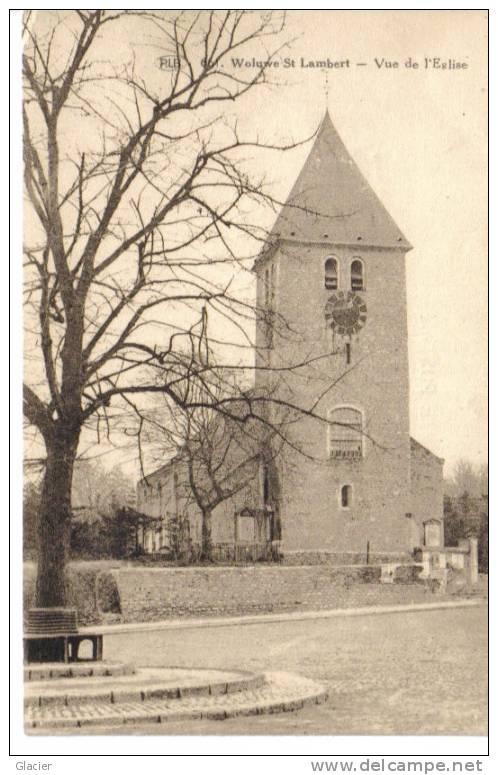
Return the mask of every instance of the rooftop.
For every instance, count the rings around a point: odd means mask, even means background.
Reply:
[[[350,155],[334,126],[327,111],[317,133],[314,144],[285,204],[278,217],[272,231],[271,238],[304,241],[398,249],[407,252],[411,246],[369,184]]]

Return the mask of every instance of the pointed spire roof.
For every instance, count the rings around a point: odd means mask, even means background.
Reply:
[[[328,111],[322,122],[310,153],[272,230],[272,236],[285,239],[353,245],[396,248],[405,251],[412,248],[353,160],[332,123]]]

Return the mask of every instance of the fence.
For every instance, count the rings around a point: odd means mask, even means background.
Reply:
[[[243,543],[238,544],[220,543],[213,545],[213,560],[220,562],[252,563],[258,561],[279,561],[279,555],[276,547],[270,542],[264,542]]]

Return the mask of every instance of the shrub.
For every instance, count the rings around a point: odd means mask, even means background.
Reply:
[[[96,596],[96,577],[101,568],[97,563],[70,563],[67,570],[68,584],[68,607],[76,608],[78,612],[78,622],[82,625],[90,625],[100,623],[102,619],[98,608]],[[35,605],[36,567],[35,563],[26,563],[24,567],[24,583],[23,587],[24,611]]]
[[[121,604],[118,586],[115,576],[110,571],[101,571],[97,576],[95,580],[97,601],[101,612],[106,613],[121,614]]]
[[[404,584],[408,584],[415,583],[419,580],[420,573],[422,572],[422,565],[407,565],[403,566],[396,567],[394,578],[394,583]]]

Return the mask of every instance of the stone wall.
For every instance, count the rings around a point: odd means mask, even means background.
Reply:
[[[293,611],[304,611],[424,601],[427,592],[426,585],[420,582],[421,564],[400,564],[395,567],[390,588],[381,583],[381,565],[336,566],[324,564],[289,567],[278,565],[191,567],[186,568],[170,567],[155,568],[131,566],[100,568],[97,563],[88,563],[88,567],[69,568],[69,606],[77,608],[79,625],[92,625],[102,623],[159,621],[184,617],[195,618]],[[34,605],[35,569],[29,564],[25,569],[24,593],[26,610]]]
[[[126,622],[139,621],[154,621],[185,616],[234,615],[288,610],[333,608],[348,589],[352,597],[357,593],[360,598],[365,595],[365,582],[380,582],[381,566],[363,566],[337,567],[317,565],[304,567],[263,566],[199,568],[124,568],[112,571],[118,587],[122,620]]]
[[[349,566],[359,566],[367,564],[371,566],[375,566],[387,563],[409,564],[414,562],[412,555],[407,552],[369,552],[368,562],[366,552],[336,552],[324,550],[308,551],[303,551],[284,551],[282,554],[282,564],[288,566],[314,565]]]

